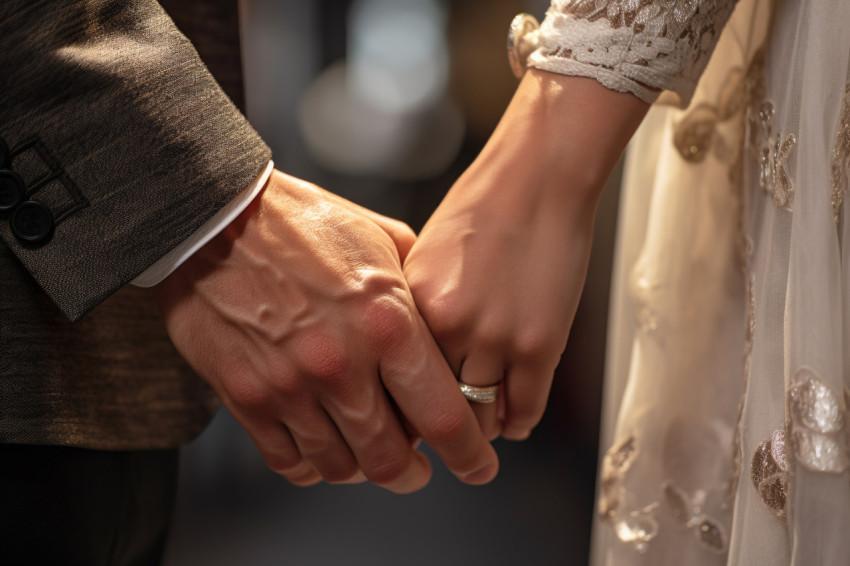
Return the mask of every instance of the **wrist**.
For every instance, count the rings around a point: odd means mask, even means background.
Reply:
[[[512,101],[479,159],[497,165],[503,164],[524,169],[530,174],[535,170],[536,184],[522,187],[527,191],[555,191],[572,205],[583,202],[595,204],[610,173],[646,112],[649,106],[632,95],[611,91],[591,79],[567,76],[531,69],[522,80]]]

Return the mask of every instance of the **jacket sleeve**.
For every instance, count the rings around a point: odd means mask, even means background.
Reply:
[[[191,46],[156,2],[149,0],[3,0],[0,4],[0,67],[3,71],[0,111],[0,176],[0,237],[69,319],[75,321],[180,243],[253,181],[271,159],[269,149],[217,85]]]
[[[674,92],[683,106],[688,104],[724,27],[736,4],[736,0],[553,0],[539,31],[538,48],[529,58],[529,66],[562,74],[594,78],[609,89],[633,94],[651,104],[664,89]]]

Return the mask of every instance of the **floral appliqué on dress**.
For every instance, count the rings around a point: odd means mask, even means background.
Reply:
[[[815,472],[842,473],[849,468],[846,426],[846,409],[850,395],[845,389],[843,401],[811,368],[803,367],[795,375],[787,394],[787,410],[790,417],[785,428],[774,431],[769,439],[760,444],[753,455],[751,478],[764,503],[780,518],[786,518],[788,490],[792,479],[794,461]]]
[[[692,530],[698,541],[701,545],[710,550],[719,553],[725,552],[727,548],[727,542],[725,532],[719,521],[703,513],[702,508],[705,502],[706,493],[700,490],[693,497],[689,497],[687,493],[670,482],[665,482],[662,487],[665,503],[676,520],[684,527]]]
[[[769,439],[761,443],[753,455],[751,471],[751,479],[763,502],[780,518],[786,518],[787,495],[791,476],[791,469],[786,440],[786,433],[784,429],[778,429],[772,433]]]
[[[610,448],[603,459],[601,479],[601,491],[598,503],[598,513],[601,520],[613,527],[615,533],[622,542],[631,544],[637,552],[642,553],[648,551],[648,544],[658,535],[658,524],[653,515],[659,506],[657,502],[640,509],[629,511],[625,511],[625,492],[623,482],[638,453],[638,441],[634,436],[630,436]]]
[[[736,165],[740,146],[736,140],[728,140],[722,136],[718,130],[719,125],[735,119],[740,116],[743,103],[746,73],[740,68],[734,68],[726,75],[717,104],[701,103],[691,109],[675,128],[673,143],[681,157],[686,161],[692,163],[702,163],[711,153],[720,161],[729,165]]]
[[[797,373],[788,392],[787,402],[791,420],[791,430],[790,439],[794,455],[799,463],[815,472],[840,473],[848,469],[848,460],[845,427],[845,402],[825,384],[812,369],[803,367]]]
[[[774,203],[777,207],[791,211],[794,195],[794,186],[793,181],[788,171],[788,159],[796,144],[796,136],[792,134],[783,135],[781,131],[774,134],[773,125],[775,114],[775,107],[773,101],[765,100],[759,105],[757,110],[750,114],[748,122],[751,134],[750,138],[751,148],[757,158],[760,169],[759,183],[763,192],[772,197]]]

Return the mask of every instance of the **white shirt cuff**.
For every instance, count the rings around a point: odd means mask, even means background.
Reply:
[[[274,165],[271,160],[260,175],[234,199],[219,211],[186,239],[157,261],[141,274],[131,281],[131,284],[140,287],[151,287],[161,282],[188,259],[198,250],[227,227],[241,212],[245,210],[265,185],[273,170]]]

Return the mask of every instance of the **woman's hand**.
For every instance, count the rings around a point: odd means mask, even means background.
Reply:
[[[567,218],[549,201],[525,198],[521,190],[501,190],[513,186],[520,187],[527,181],[519,174],[476,165],[456,185],[423,230],[405,265],[405,274],[418,307],[459,380],[470,385],[485,386],[504,381],[498,404],[472,404],[486,438],[493,440],[501,434],[509,439],[524,439],[542,417],[553,375],[565,345],[584,281],[592,234],[592,210]],[[489,198],[476,199],[474,195],[490,192]]]
[[[403,267],[417,305],[460,382],[483,386],[504,382],[497,404],[472,404],[487,439],[502,437],[519,440],[527,437],[544,412],[555,369],[563,352],[585,279],[591,243],[595,210],[603,183],[648,106],[632,96],[614,93],[590,80],[533,71],[526,76],[500,124],[478,159],[453,187],[424,228]]]

